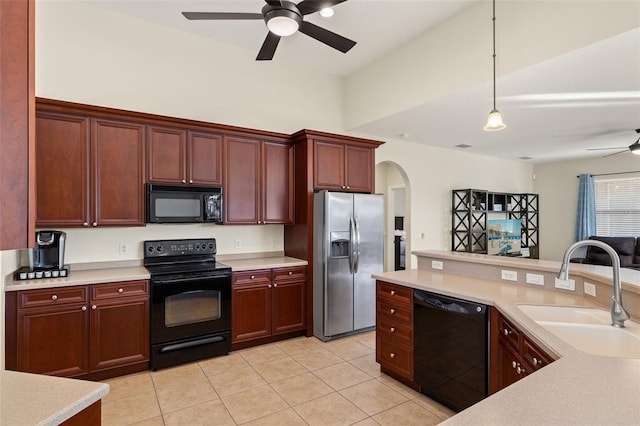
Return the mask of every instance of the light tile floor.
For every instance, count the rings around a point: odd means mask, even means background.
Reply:
[[[375,363],[375,331],[324,342],[314,338],[302,337],[234,352],[226,356],[213,358],[155,372],[147,371],[109,380],[111,391],[102,401],[102,420],[104,425],[280,425],[435,425],[454,414],[451,410],[414,391],[380,372],[379,364]]]

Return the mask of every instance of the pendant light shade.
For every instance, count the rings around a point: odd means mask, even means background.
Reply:
[[[495,46],[496,42],[495,31],[495,23],[496,19],[495,14],[495,0],[493,0],[493,16],[492,20],[493,24],[493,53],[492,57],[493,61],[493,109],[491,110],[487,120],[487,124],[482,128],[486,131],[498,131],[503,129],[507,127],[505,123],[503,122],[501,114],[496,107],[496,59]]]
[[[285,9],[276,9],[265,13],[265,20],[269,31],[279,36],[289,36],[298,31],[302,18],[298,14],[293,11]]]

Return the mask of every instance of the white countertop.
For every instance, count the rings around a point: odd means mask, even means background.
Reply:
[[[258,257],[243,259],[226,259],[221,256],[219,261],[231,267],[234,272],[240,271],[261,269],[265,269],[298,266],[306,266],[308,262],[300,259],[284,256],[262,257]]]
[[[10,371],[0,371],[0,425],[57,425],[80,412],[108,394],[109,388],[108,384],[80,380]]]
[[[640,360],[615,358],[592,355],[579,351],[547,331],[518,309],[518,303],[571,306],[599,306],[587,297],[540,289],[530,286],[522,286],[428,270],[408,270],[375,274],[374,278],[398,284],[474,301],[494,306],[514,322],[529,337],[558,360],[465,410],[446,421],[446,425],[545,425],[600,424],[623,425],[640,424]]]

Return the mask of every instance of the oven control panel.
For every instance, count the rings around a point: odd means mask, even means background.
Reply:
[[[144,258],[167,256],[185,256],[207,254],[216,254],[216,239],[182,239],[180,240],[168,240],[146,241],[144,243]]]

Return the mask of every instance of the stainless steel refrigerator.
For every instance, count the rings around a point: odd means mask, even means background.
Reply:
[[[314,194],[314,258],[313,263],[314,335],[324,341],[343,335],[371,329],[375,326],[376,314],[375,302],[376,296],[375,281],[370,274],[383,271],[384,213],[383,195],[374,194],[360,194],[323,191]]]

